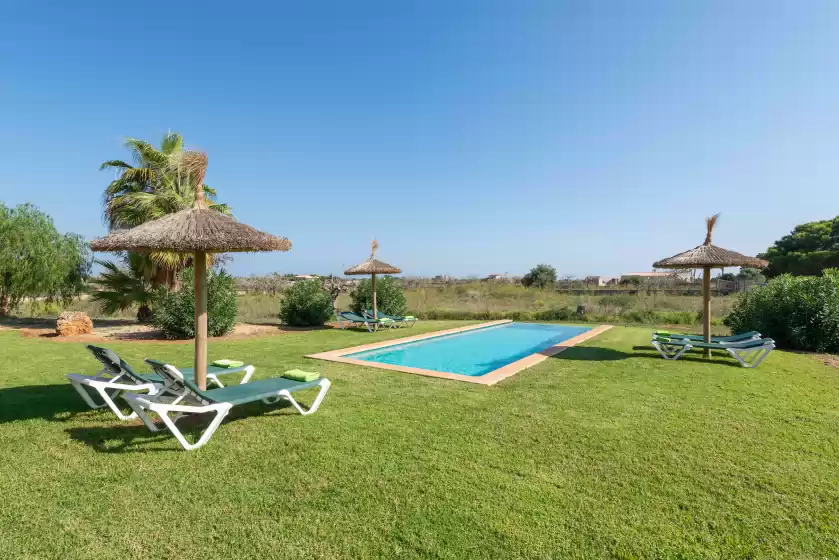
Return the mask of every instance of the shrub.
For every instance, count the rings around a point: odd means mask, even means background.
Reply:
[[[194,270],[188,267],[181,275],[181,291],[168,291],[162,288],[158,291],[155,301],[152,322],[168,339],[186,339],[195,337]],[[235,280],[223,270],[218,271],[211,270],[208,272],[207,287],[208,336],[221,336],[231,331],[235,323],[237,312]]]
[[[741,295],[725,322],[735,333],[755,330],[775,340],[778,347],[833,353],[839,353],[839,269],[825,269],[822,276],[796,277],[786,274],[770,280],[767,285],[755,288]]]
[[[401,286],[393,276],[383,276],[377,278],[376,292],[377,296],[377,310],[390,315],[404,315],[407,309],[406,300]],[[372,284],[371,279],[363,279],[356,287],[351,294],[351,309],[358,314],[366,310],[372,309]]]
[[[546,264],[539,264],[530,270],[521,280],[522,284],[527,287],[533,287],[541,289],[549,288],[555,284],[557,279],[557,272],[555,268]]]
[[[307,280],[297,282],[285,291],[280,306],[279,317],[284,324],[295,326],[320,326],[332,318],[334,311],[332,297],[323,287],[319,280]]]

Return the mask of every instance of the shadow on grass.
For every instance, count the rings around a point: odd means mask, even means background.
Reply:
[[[631,353],[608,348],[589,346],[576,346],[554,355],[550,358],[561,360],[596,361],[613,361],[629,359],[645,359],[665,361],[657,351],[651,346],[634,346]],[[715,353],[711,360],[706,359],[698,352],[684,354],[678,361],[698,363],[712,363],[732,367],[739,368],[742,367],[726,354]],[[726,358],[721,360],[715,358]]]
[[[69,383],[53,385],[40,385],[9,387],[0,389],[0,424],[23,420],[36,419],[44,419],[52,421],[67,421],[77,414],[90,410]]]
[[[55,328],[57,317],[27,317],[7,316],[0,319],[0,326],[12,329],[32,329]],[[99,328],[129,326],[138,325],[136,319],[103,319],[92,319],[94,328]]]
[[[69,428],[65,430],[70,438],[103,453],[135,453],[184,451],[171,433],[160,422],[156,423],[163,431],[151,432],[138,420],[122,422],[111,416],[115,424],[106,426]],[[259,402],[234,408],[224,421],[208,444],[217,437],[224,437],[225,426],[232,422],[248,418],[275,415],[282,419],[298,415],[295,410],[284,414],[284,409],[291,408],[290,403],[282,402],[275,405],[266,405]],[[188,441],[194,442],[198,440],[204,430],[213,418],[214,414],[189,415],[178,420],[177,425]],[[164,447],[153,447],[148,445],[164,441],[168,444]]]

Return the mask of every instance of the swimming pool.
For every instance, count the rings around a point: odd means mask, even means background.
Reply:
[[[589,331],[589,327],[520,323],[509,323],[455,334],[451,334],[347,355],[358,360],[419,368],[470,376],[481,376],[535,353],[539,352],[580,334]]]
[[[495,321],[491,323],[470,326],[390,341],[316,354],[308,357],[328,360],[484,384],[492,384],[565,349],[600,333],[610,326],[591,327]]]

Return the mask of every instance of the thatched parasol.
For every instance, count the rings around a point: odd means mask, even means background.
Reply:
[[[138,252],[163,251],[193,254],[195,272],[195,380],[201,389],[206,389],[207,347],[207,253],[271,251],[289,251],[292,242],[283,237],[278,237],[262,232],[209,208],[204,198],[203,181],[206,170],[207,156],[203,152],[184,151],[173,163],[179,171],[195,178],[195,200],[192,208],[173,213],[130,229],[117,231],[91,242],[90,246],[95,251],[134,251]]]
[[[377,318],[376,285],[376,274],[396,274],[401,273],[400,269],[391,265],[375,259],[376,250],[378,249],[378,243],[373,239],[371,256],[363,262],[344,271],[345,275],[371,275],[372,279],[372,289],[373,311],[374,318]]]
[[[703,244],[692,249],[654,263],[653,268],[688,269],[703,269],[703,334],[705,342],[711,342],[710,324],[711,320],[710,303],[711,281],[711,269],[735,266],[759,268],[764,268],[769,265],[767,261],[715,246],[711,243],[713,230],[719,217],[719,213],[706,219],[707,234]],[[706,357],[710,355],[710,350],[705,350]]]

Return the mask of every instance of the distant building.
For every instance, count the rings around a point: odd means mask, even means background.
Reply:
[[[503,282],[508,280],[506,275],[504,274],[496,273],[492,273],[487,275],[486,280],[489,281],[496,281]]]
[[[658,280],[666,280],[671,279],[676,281],[691,282],[692,277],[690,272],[672,271],[673,272],[664,271],[660,272],[634,272],[622,274],[620,278],[620,283],[630,278],[639,278],[643,282],[650,282]]]
[[[606,287],[604,286],[612,285],[618,283],[620,278],[616,276],[587,276],[582,282],[587,286]]]
[[[303,275],[296,275],[294,276],[295,280],[308,280],[320,278],[319,277],[318,275],[301,274]]]

